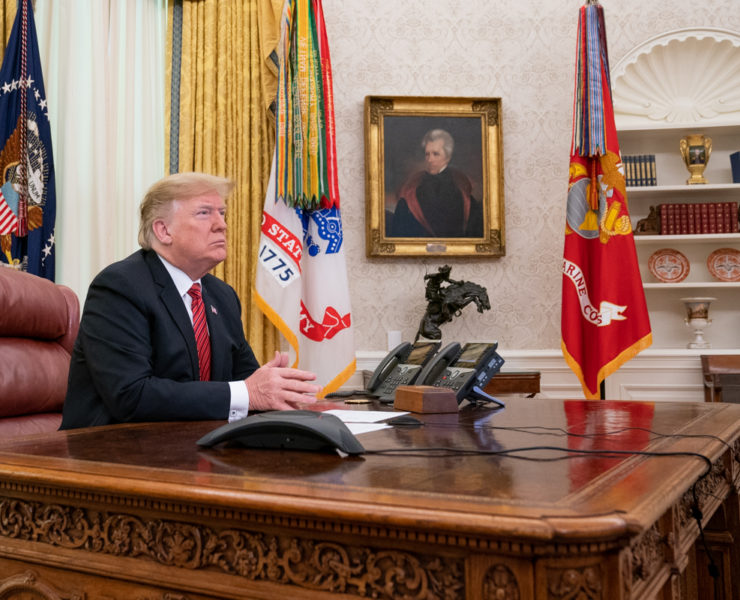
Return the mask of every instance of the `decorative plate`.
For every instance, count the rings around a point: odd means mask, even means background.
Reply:
[[[711,253],[707,259],[707,263],[708,269],[712,276],[721,281],[732,282],[736,282],[740,281],[740,251],[732,248],[720,248]]]
[[[690,265],[688,259],[680,252],[673,249],[666,248],[655,251],[649,258],[648,263],[648,267],[653,276],[661,282],[670,283],[676,283],[684,280],[689,275]]]

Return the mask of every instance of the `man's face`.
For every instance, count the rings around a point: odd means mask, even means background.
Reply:
[[[189,199],[174,201],[171,211],[165,218],[158,220],[163,222],[164,237],[157,235],[163,246],[160,252],[168,261],[185,272],[194,280],[201,277],[226,258],[227,251],[226,240],[225,203],[216,192],[212,192]]]
[[[425,146],[425,170],[431,174],[437,174],[449,163],[449,157],[447,156],[443,147],[443,140],[440,139],[427,142]]]

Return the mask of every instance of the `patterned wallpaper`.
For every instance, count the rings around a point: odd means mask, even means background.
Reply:
[[[423,275],[446,263],[452,265],[452,278],[472,281],[487,287],[492,309],[479,315],[471,304],[455,321],[443,326],[443,342],[497,339],[502,350],[543,350],[560,348],[560,285],[569,146],[571,135],[575,40],[580,1],[572,0],[352,0],[323,0],[333,66],[340,188],[357,352],[386,350],[388,330],[400,330],[404,339],[413,339],[425,308]],[[365,202],[363,128],[363,102],[366,95],[501,97],[502,103],[506,256],[498,259],[370,258],[365,257]],[[656,35],[678,28],[713,26],[740,31],[738,0],[653,0],[603,0],[611,65],[615,65],[631,48]]]

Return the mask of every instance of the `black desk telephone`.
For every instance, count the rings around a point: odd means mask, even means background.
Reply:
[[[435,355],[440,346],[440,342],[419,342],[413,345],[407,342],[396,347],[384,358],[376,369],[367,385],[367,391],[377,396],[380,401],[390,403],[394,401],[396,388],[400,385],[427,385],[452,388],[456,393],[458,404],[467,398],[484,400],[492,400],[481,390],[500,369],[505,360],[496,352],[497,343],[468,343],[463,346],[456,342],[449,344]]]
[[[454,390],[459,404],[465,399],[493,401],[499,403],[483,392],[483,388],[500,369],[505,361],[496,351],[498,343],[467,343],[461,347],[460,343],[454,342],[447,345],[430,361],[423,368],[416,381],[416,385],[429,385],[439,387],[448,387]]]
[[[390,402],[394,400],[396,388],[401,385],[412,385],[423,368],[435,354],[441,344],[437,342],[418,342],[414,344],[404,342],[396,347],[383,358],[371,377],[367,385],[367,391],[373,393],[383,402]]]

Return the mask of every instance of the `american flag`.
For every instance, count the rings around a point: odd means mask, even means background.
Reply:
[[[2,192],[0,192],[0,235],[15,233],[17,227],[18,221],[17,217],[11,209]]]

